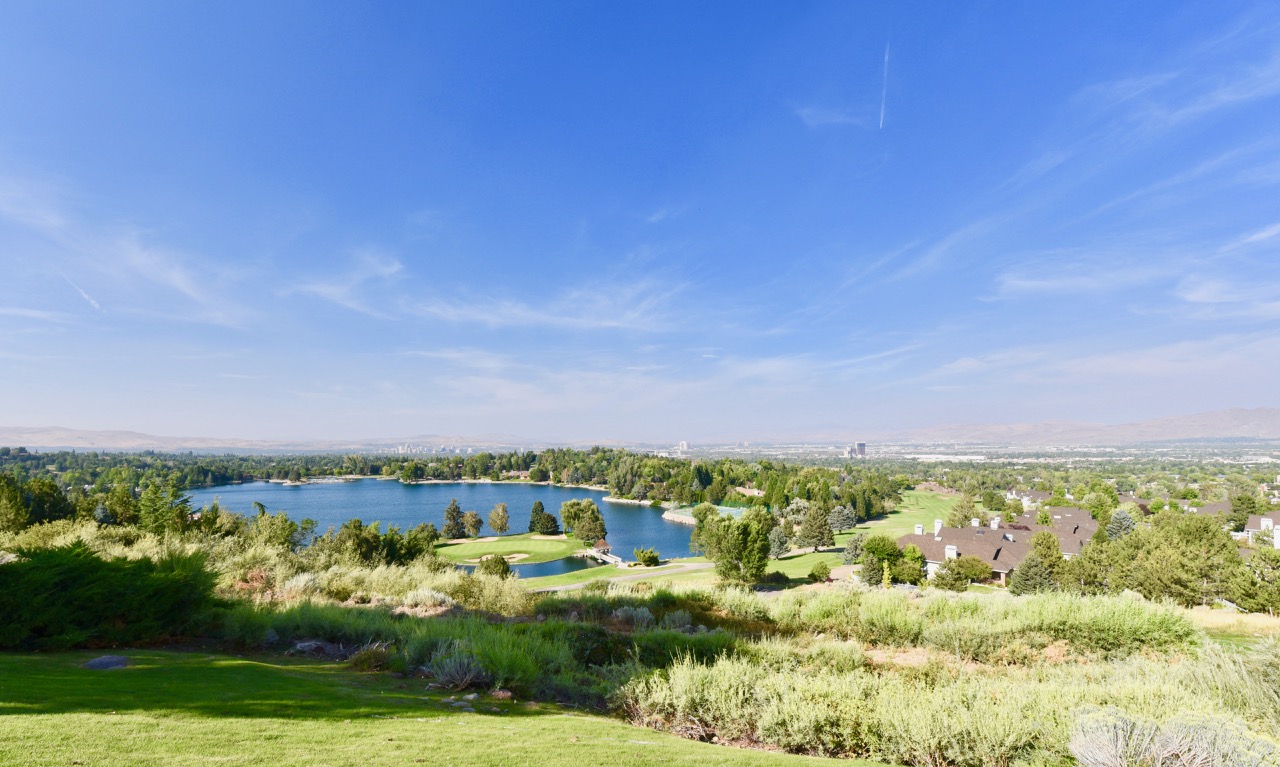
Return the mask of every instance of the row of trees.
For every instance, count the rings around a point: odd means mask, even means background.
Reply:
[[[827,510],[843,506],[864,521],[892,509],[899,493],[912,480],[860,468],[803,467],[764,460],[748,462],[739,459],[697,460],[640,455],[623,450],[596,447],[589,450],[551,449],[538,452],[479,453],[474,455],[378,456],[362,455],[212,456],[185,454],[135,453],[124,454],[60,452],[37,455],[21,449],[0,448],[0,471],[21,478],[49,477],[66,492],[101,496],[122,485],[134,492],[145,486],[148,477],[159,476],[176,483],[180,489],[265,479],[297,480],[332,475],[391,476],[406,480],[514,479],[528,472],[529,480],[576,484],[607,485],[615,496],[653,502],[701,503],[747,506],[762,501],[772,509],[783,509],[798,498]]]

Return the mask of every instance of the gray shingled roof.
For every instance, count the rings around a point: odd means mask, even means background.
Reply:
[[[1271,519],[1275,527],[1280,527],[1280,510],[1263,515],[1250,515],[1247,523],[1245,527],[1245,532],[1257,532],[1261,530],[1261,522],[1264,517]]]

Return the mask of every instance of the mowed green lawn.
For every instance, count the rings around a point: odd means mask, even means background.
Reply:
[[[501,536],[491,541],[476,541],[454,544],[439,544],[436,549],[437,554],[454,562],[464,562],[478,559],[491,554],[506,556],[513,554],[526,554],[527,556],[516,560],[521,563],[538,563],[564,558],[586,547],[583,543],[575,538],[545,540],[534,538],[534,534],[525,534]]]
[[[0,654],[0,764],[34,767],[175,767],[216,765],[234,767],[372,767],[416,765],[471,767],[546,766],[669,767],[674,764],[724,766],[850,764],[847,760],[828,760],[746,750],[695,742],[632,726],[613,718],[577,713],[551,705],[495,702],[482,695],[475,703],[477,713],[463,713],[442,703],[443,693],[427,691],[422,679],[398,680],[384,674],[354,674],[337,665],[271,657],[246,658],[200,653],[140,651],[123,653],[135,661],[132,667],[111,671],[89,671],[78,666],[97,653]]]
[[[612,578],[635,574],[641,570],[634,568],[619,568],[612,565],[604,565],[557,575],[525,579],[520,581],[526,588],[533,589],[584,583],[594,580]]]
[[[770,560],[766,571],[773,571],[780,572],[792,579],[806,579],[810,571],[820,562],[826,562],[832,569],[842,564],[843,540],[849,536],[840,536],[837,540],[838,548],[829,549],[815,553],[806,549],[805,553],[788,555],[776,560]]]
[[[914,532],[914,525],[922,524],[927,532],[932,532],[934,519],[945,519],[950,511],[959,500],[959,496],[949,496],[929,491],[908,490],[902,493],[902,500],[895,511],[883,517],[872,520],[855,529],[871,534],[882,534],[895,538]]]

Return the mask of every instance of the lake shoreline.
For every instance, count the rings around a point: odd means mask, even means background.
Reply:
[[[338,527],[354,518],[368,525],[380,521],[382,531],[393,525],[403,531],[428,522],[443,530],[443,513],[448,503],[455,500],[463,510],[476,510],[487,523],[487,512],[498,503],[505,503],[509,510],[509,535],[521,534],[528,528],[530,508],[539,501],[553,514],[564,502],[589,498],[602,510],[608,532],[607,539],[618,551],[630,552],[635,548],[653,548],[668,556],[681,556],[689,551],[689,527],[663,518],[664,508],[653,507],[651,503],[612,496],[598,485],[574,486],[548,482],[496,481],[490,479],[421,481],[410,484],[383,480],[376,476],[363,476],[370,482],[338,481],[327,478],[299,486],[276,482],[256,481],[187,490],[196,509],[217,501],[223,510],[253,516],[256,502],[265,505],[269,512],[286,512],[292,520],[313,519],[319,531]],[[486,524],[480,535],[493,534]]]

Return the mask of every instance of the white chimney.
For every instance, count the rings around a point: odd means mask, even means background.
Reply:
[[[1001,520],[1000,516],[996,516],[991,519],[990,524],[990,528],[993,530],[998,530]]]
[[[935,536],[939,535],[944,525],[943,520],[939,519],[934,519],[934,534]]]
[[[958,548],[954,545],[946,545],[945,548],[945,558],[949,560],[958,558]]]
[[[916,524],[914,527],[914,531],[915,535],[924,535],[924,528],[923,524]]]
[[[971,521],[971,526],[977,528],[975,527],[980,527],[981,524],[979,519],[977,518],[972,518]]]

